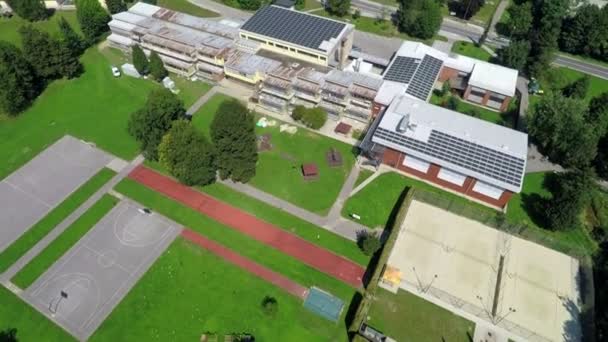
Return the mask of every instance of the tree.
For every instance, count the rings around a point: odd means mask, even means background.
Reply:
[[[480,10],[483,5],[485,5],[485,0],[463,0],[459,3],[459,7],[460,17],[466,20],[468,20],[472,17]]]
[[[596,129],[599,135],[602,136],[608,133],[608,92],[605,92],[591,99],[586,117],[588,122],[595,123]]]
[[[34,21],[43,20],[48,18],[48,12],[43,0],[6,0],[7,4],[11,7],[16,14],[25,19],[29,21]]]
[[[107,24],[111,19],[107,12],[102,8],[98,0],[75,0],[77,18],[84,35],[86,42],[91,45],[97,42],[105,32],[107,32],[109,28]]]
[[[59,77],[59,67],[60,61],[58,60],[57,49],[57,42],[52,39],[50,35],[46,32],[41,31],[30,25],[20,27],[19,31],[21,38],[25,57],[34,68],[39,76],[46,80],[50,80]]]
[[[6,42],[0,41],[0,111],[11,115],[15,115],[27,108],[39,93],[41,88],[39,80],[34,69],[29,63],[19,48],[12,44]]]
[[[530,51],[530,43],[525,40],[512,40],[509,45],[505,46],[501,48],[497,51],[497,62],[502,65],[511,68],[523,71],[526,65],[527,61]]]
[[[564,96],[579,99],[584,99],[588,91],[590,84],[590,76],[586,75],[578,79],[573,82],[564,88],[563,91]]]
[[[428,39],[433,37],[439,29],[442,21],[441,9],[435,0],[400,0],[400,6],[397,15],[397,22],[399,30],[415,37],[423,39]]]
[[[587,169],[570,171],[557,176],[555,189],[552,192],[552,198],[547,201],[546,206],[545,213],[548,226],[553,230],[567,230],[572,229],[580,225],[579,217],[584,209],[587,205],[589,198],[589,194],[595,185],[593,172],[588,167]]]
[[[326,0],[325,4],[327,11],[331,13],[340,17],[344,16],[349,13],[351,2],[350,0]]]
[[[127,7],[123,1],[124,0],[105,0],[108,11],[112,14],[114,14],[128,10],[127,9]]]
[[[533,9],[533,16],[535,20],[533,27],[531,38],[531,51],[528,68],[531,74],[538,76],[548,69],[554,58],[554,53],[557,49],[559,36],[561,31],[562,21],[569,9],[569,0],[536,0]]]
[[[132,62],[135,68],[140,75],[144,75],[148,74],[149,68],[149,63],[147,58],[145,54],[139,45],[135,44],[133,45],[132,46]]]
[[[532,26],[534,19],[532,13],[532,2],[524,2],[520,4],[514,4],[510,6],[507,10],[509,14],[509,18],[506,25],[508,31],[512,38],[526,38]]]
[[[447,100],[444,102],[443,106],[448,109],[453,110],[457,110],[458,106],[458,100],[453,96],[449,96]]]
[[[262,1],[260,0],[237,0],[238,3],[240,8],[247,10],[256,10],[260,8],[262,4]]]
[[[86,46],[82,38],[73,29],[65,18],[61,17],[58,23],[61,40],[66,46],[75,56],[79,56],[83,53]]]
[[[0,332],[0,342],[17,342],[18,340],[16,335],[18,331],[14,328],[10,328]]]
[[[608,180],[608,134],[605,134],[600,140],[598,144],[598,153],[594,161],[594,166],[597,173],[601,178]],[[607,327],[608,329],[608,324]]]
[[[370,256],[376,253],[381,247],[381,243],[379,237],[366,231],[363,231],[357,234],[357,244],[362,251],[365,255]]]
[[[160,82],[161,81],[166,77],[168,76],[168,72],[165,68],[163,62],[159,56],[156,52],[152,51],[150,55],[150,64],[149,62],[150,73],[154,79],[155,79]]]
[[[265,296],[263,299],[261,304],[263,312],[267,315],[272,316],[276,315],[276,314],[278,310],[278,301],[273,297],[269,296]]]
[[[161,142],[162,138],[171,127],[173,121],[178,119],[184,117],[185,113],[183,103],[177,96],[166,89],[159,89],[150,92],[144,107],[132,113],[128,125],[128,132],[139,142],[145,157],[156,161],[158,157],[158,146]]]
[[[575,54],[583,54],[606,60],[608,60],[608,10],[599,8],[595,5],[586,4],[577,8],[575,16],[566,17],[563,22],[563,26],[559,41],[560,47],[563,51]]]
[[[56,41],[56,45],[55,54],[58,61],[58,74],[69,79],[74,78],[78,76],[82,73],[83,69],[82,65],[79,60],[76,51],[72,51],[67,43],[63,41]]]
[[[170,173],[183,183],[190,186],[197,185],[207,185],[213,183],[216,178],[215,155],[215,149],[205,137],[187,120],[178,120],[173,122],[171,128],[163,137],[158,149],[159,161]]]
[[[593,124],[588,122],[585,117],[585,105],[581,100],[555,95],[547,95],[532,109],[528,124],[528,131],[531,137],[536,141],[543,152],[547,154],[549,158],[565,167],[583,167],[589,164],[596,156],[599,137]]]
[[[296,105],[293,111],[292,112],[291,117],[296,121],[300,121],[304,115],[306,111],[306,107],[305,107],[301,105]]]
[[[223,179],[229,178],[238,182],[248,182],[255,174],[258,157],[256,141],[254,117],[245,106],[236,100],[224,102],[220,105],[212,122],[210,128],[211,137],[217,151],[217,163],[220,177]]]

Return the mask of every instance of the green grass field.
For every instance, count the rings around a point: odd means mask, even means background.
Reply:
[[[4,272],[8,268],[29,250],[75,210],[115,175],[114,171],[104,168],[75,191],[60,204],[52,210],[43,218],[33,226],[18,239],[0,254],[0,272]]]
[[[359,184],[363,183],[363,182],[374,174],[374,172],[370,170],[365,169],[361,169],[354,186],[353,188],[356,188]]]
[[[202,17],[217,17],[220,15],[217,13],[209,10],[195,5],[191,3],[186,0],[158,0],[158,6],[185,13],[195,16]]]
[[[474,43],[461,41],[456,41],[452,48],[452,52],[462,55],[481,60],[486,61],[490,61],[492,55],[482,48],[476,46]]]
[[[16,329],[16,333],[17,341],[36,341],[59,342],[76,341],[73,337],[56,325],[4,287],[0,285],[0,331],[11,329]]]
[[[267,134],[271,135],[272,150],[259,153],[259,160],[255,176],[249,183],[261,190],[288,201],[302,208],[321,214],[326,214],[334,203],[348,174],[353,167],[355,159],[352,146],[307,130],[300,128],[296,134],[281,133],[279,129],[280,121],[276,127],[256,128],[257,135]],[[227,97],[223,95],[215,95],[194,115],[193,124],[207,135],[209,134],[209,126],[218,107]],[[318,167],[320,176],[317,180],[307,181],[303,179],[300,168],[303,163],[315,163]],[[337,149],[342,155],[344,163],[341,167],[332,168],[327,165],[326,154],[331,147]]]
[[[584,73],[571,69],[563,67],[552,67],[539,81],[543,90],[547,93],[551,91],[559,91],[571,83],[585,76]],[[589,76],[591,77],[589,89],[585,98],[587,102],[604,92],[608,91],[608,80],[593,76]],[[534,105],[540,101],[543,95],[530,95],[530,104],[528,110],[532,109]]]
[[[416,296],[406,291],[400,290],[396,295],[380,288],[375,295],[375,299],[368,313],[369,324],[397,341],[412,341],[427,342],[443,341],[456,342],[460,341],[465,342],[472,341],[475,324],[440,307]]]
[[[301,300],[223,260],[207,251],[179,238],[169,247],[93,335],[89,341],[198,341],[203,333],[211,332],[223,335],[230,333],[251,333],[257,341],[347,341],[345,324],[341,321],[335,324],[316,316],[303,307]],[[278,302],[278,311],[275,317],[264,315],[259,304],[266,295],[276,298]]]
[[[407,188],[411,187],[435,193],[439,193],[448,198],[482,208],[487,209],[479,204],[478,204],[420,181],[415,180],[394,172],[391,172],[380,175],[353,196],[348,199],[343,207],[342,216],[351,219],[350,214],[356,214],[362,217],[358,222],[372,228],[383,228],[386,224],[402,192]]]
[[[124,195],[181,224],[200,233],[209,238],[245,256],[305,286],[318,286],[345,300],[350,300],[355,290],[346,284],[304,264],[292,257],[282,253],[239,232],[172,200],[129,179],[125,179],[115,189]]]
[[[38,29],[48,32],[53,35],[57,35],[59,33],[58,22],[61,17],[64,17],[76,31],[80,33],[80,28],[76,18],[76,11],[56,11],[54,15],[47,20],[32,23]],[[11,19],[0,18],[0,40],[7,41],[17,45],[21,47],[21,41],[18,29],[22,26],[29,24],[29,22],[15,15]]]
[[[100,220],[118,203],[119,200],[109,195],[105,195],[54,240],[12,278],[11,281],[16,285],[23,289],[28,287],[51,266],[72,247]]]

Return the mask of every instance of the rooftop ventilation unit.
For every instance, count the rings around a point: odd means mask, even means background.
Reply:
[[[409,125],[409,122],[410,116],[408,113],[401,118],[399,122],[396,130],[400,133],[404,133]]]

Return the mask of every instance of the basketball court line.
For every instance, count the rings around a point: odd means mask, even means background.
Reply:
[[[22,189],[18,186],[12,183],[5,179],[0,182],[2,182],[8,185],[16,190],[33,199],[43,205],[49,209],[51,209],[53,206],[49,204],[45,201],[41,199],[33,194]],[[75,191],[78,189],[74,190]]]

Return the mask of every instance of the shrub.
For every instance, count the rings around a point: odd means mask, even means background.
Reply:
[[[261,304],[263,312],[267,315],[272,316],[276,315],[278,311],[278,304],[277,300],[273,297],[269,296],[265,296],[263,299]]]
[[[357,236],[357,244],[364,254],[370,256],[376,253],[381,247],[381,243],[379,237],[366,231],[361,231]]]

